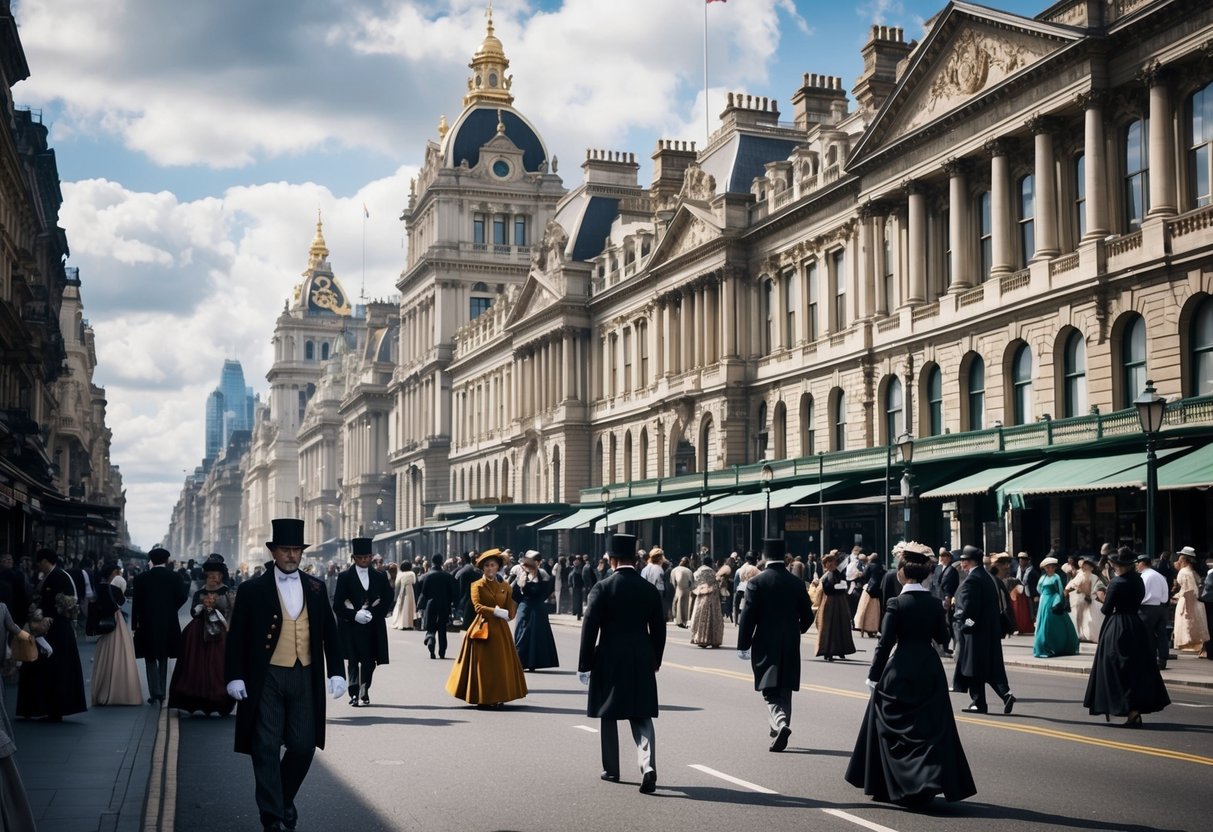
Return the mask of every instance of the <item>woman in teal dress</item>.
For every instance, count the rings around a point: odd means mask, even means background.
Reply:
[[[1058,560],[1049,556],[1042,561],[1041,566],[1045,573],[1038,583],[1039,601],[1033,650],[1034,657],[1043,658],[1074,655],[1079,653],[1079,642],[1077,632],[1065,606],[1064,582],[1061,575],[1057,574]]]

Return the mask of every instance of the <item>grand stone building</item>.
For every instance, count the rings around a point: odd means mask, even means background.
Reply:
[[[698,533],[719,550],[747,546],[760,532],[767,506],[795,548],[884,546],[906,530],[900,508],[912,509],[909,532],[940,543],[978,541],[991,548],[1088,550],[1106,541],[1142,542],[1145,525],[1143,443],[1132,407],[1150,379],[1169,404],[1162,436],[1160,544],[1208,548],[1213,539],[1204,487],[1213,482],[1208,440],[1213,372],[1213,6],[1179,0],[1066,0],[1030,19],[962,2],[949,2],[911,43],[899,29],[875,25],[862,51],[864,70],[847,97],[842,78],[809,73],[792,96],[789,121],[776,101],[733,93],[705,148],[662,139],[654,152],[652,183],[640,187],[634,157],[621,151],[588,152],[581,186],[564,194],[534,130],[505,107],[504,54],[492,31],[474,60],[466,112],[427,149],[426,165],[404,216],[410,236],[397,390],[398,529],[465,519],[446,530],[464,530],[513,501],[568,516],[544,524],[557,548],[592,545],[575,534],[609,510],[609,522],[688,549]],[[487,242],[485,227],[525,213],[527,237]],[[897,442],[916,436],[904,504],[897,480],[909,465]],[[508,190],[522,163],[530,204]],[[499,542],[509,542],[517,528],[489,526]],[[491,299],[468,308],[479,282]],[[499,81],[490,99],[482,90],[491,70]]]

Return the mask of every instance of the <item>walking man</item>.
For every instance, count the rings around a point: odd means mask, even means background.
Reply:
[[[679,560],[678,565],[671,570],[670,579],[674,589],[673,608],[673,620],[676,626],[687,629],[690,620],[693,598],[692,594],[693,578],[693,573],[689,566],[689,558],[684,557]]]
[[[353,565],[338,577],[333,601],[339,643],[348,666],[347,680],[351,706],[370,705],[369,692],[376,666],[389,664],[386,617],[392,607],[393,593],[386,573],[372,567],[372,538],[355,538],[351,540]]]
[[[443,570],[443,555],[433,555],[430,569],[418,581],[417,606],[421,612],[422,624],[425,631],[424,642],[429,651],[430,658],[435,659],[435,646],[438,652],[437,658],[445,659],[447,647],[447,630],[452,608],[459,597],[459,586],[454,576]],[[470,610],[470,586],[469,582],[469,609],[465,610],[464,627],[469,626],[473,614]]]
[[[1002,618],[999,601],[999,591],[994,578],[983,565],[983,552],[975,546],[965,545],[960,558],[961,569],[966,573],[955,596],[954,621],[956,625],[956,681],[970,693],[971,704],[962,711],[972,713],[988,713],[985,685],[990,685],[1004,702],[1004,714],[1011,714],[1016,698],[1009,689],[1002,653]]]
[[[960,582],[960,574],[952,562],[953,558],[952,552],[945,548],[940,548],[935,585],[938,589],[940,600],[947,618],[950,622],[954,613],[955,598]],[[944,646],[944,654],[948,656],[954,655],[951,646],[955,637],[955,626],[950,626],[948,630],[949,640]]]
[[[1145,595],[1138,613],[1153,641],[1152,645],[1156,653],[1159,670],[1166,669],[1170,642],[1167,628],[1169,616],[1170,586],[1165,577],[1151,566],[1152,560],[1148,553],[1141,553],[1136,560],[1136,567],[1145,587]]]
[[[457,596],[459,609],[461,629],[466,630],[475,614],[471,601],[471,585],[482,577],[482,571],[475,566],[475,552],[460,556],[460,560],[463,564],[454,574],[457,586]]]
[[[785,540],[764,538],[764,569],[748,580],[738,634],[737,654],[739,659],[750,661],[754,672],[755,689],[761,692],[768,706],[772,753],[786,749],[791,731],[792,693],[800,687],[800,640],[813,621],[812,610],[803,580],[789,573],[784,560]]]
[[[225,674],[228,694],[238,702],[234,751],[252,756],[256,800],[263,828],[268,832],[295,829],[299,815],[293,802],[310,767],[316,748],[325,748],[325,688],[337,700],[345,693],[346,685],[337,641],[336,624],[324,582],[298,570],[304,549],[304,522],[296,519],[272,519],[273,539],[266,544],[273,559],[261,574],[240,583],[226,641]]]
[[[579,555],[573,558],[570,568],[571,601],[573,613],[578,621],[582,620],[585,595],[585,589],[583,573],[584,561],[583,557]]]
[[[590,591],[583,624],[578,668],[580,682],[589,686],[587,716],[601,719],[600,736],[603,781],[618,782],[620,778],[619,759],[618,720],[628,719],[636,746],[642,778],[639,791],[648,795],[656,790],[654,718],[659,715],[656,676],[661,664],[666,638],[666,625],[660,593],[636,571],[636,536],[617,534],[612,537],[609,555],[613,572]]]
[[[168,677],[168,660],[177,656],[181,638],[181,631],[178,614],[181,607],[189,599],[189,586],[166,566],[171,554],[165,549],[156,546],[149,553],[150,568],[133,579],[132,590],[131,626],[136,656],[144,659],[149,695],[148,704],[161,704],[165,700]]]

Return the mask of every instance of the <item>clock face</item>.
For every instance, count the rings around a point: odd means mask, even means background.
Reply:
[[[509,176],[511,168],[508,162],[498,159],[492,165],[492,170],[495,175],[500,178],[505,178]]]

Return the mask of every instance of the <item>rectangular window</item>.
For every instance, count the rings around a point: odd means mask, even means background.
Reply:
[[[989,279],[992,269],[992,208],[990,191],[986,191],[980,195],[978,202],[979,254],[980,258],[979,269],[980,281],[984,282]]]
[[[1140,228],[1148,209],[1148,128],[1146,120],[1138,120],[1129,124],[1123,131],[1125,208],[1126,214],[1126,226],[1129,231],[1134,231]]]
[[[785,324],[784,343],[785,347],[790,348],[797,342],[798,336],[796,325],[796,312],[798,305],[796,286],[796,274],[792,271],[786,271],[782,276],[785,310]]]
[[[527,219],[523,216],[516,216],[514,219],[514,245],[519,247],[528,245],[527,238]]]
[[[1087,227],[1085,181],[1085,154],[1078,154],[1074,160],[1074,172],[1076,192],[1075,203],[1075,218],[1078,240],[1080,240],[1086,235]]]
[[[637,336],[637,347],[639,370],[639,386],[642,388],[648,386],[649,382],[649,360],[648,339],[647,335],[648,325],[647,321],[636,324]]]
[[[632,327],[625,327],[623,330],[623,379],[622,388],[625,393],[632,390]]]
[[[818,312],[819,294],[819,278],[818,261],[811,261],[807,266],[807,276],[806,280],[808,297],[807,326],[807,339],[811,342],[816,340],[819,336]]]
[[[1020,251],[1021,265],[1026,267],[1035,253],[1034,221],[1035,201],[1035,192],[1034,175],[1024,176],[1019,185],[1019,211]]]
[[[608,395],[614,397],[618,391],[618,333],[612,333],[608,340],[609,355],[607,357],[608,365],[610,369],[608,374],[609,384]]]
[[[892,225],[886,225],[886,233],[884,241],[883,273],[882,278],[882,289],[884,304],[884,311],[888,314],[892,314],[895,308],[895,292],[894,269],[892,241],[887,233],[892,230]]]
[[[763,354],[768,355],[773,351],[776,345],[775,328],[775,292],[773,280],[767,280],[763,282],[764,330],[762,349]]]
[[[493,237],[494,245],[508,245],[507,232],[507,218],[503,215],[495,215],[493,219]]]
[[[492,304],[492,299],[487,297],[471,297],[469,301],[469,319],[473,320],[488,311]]]
[[[944,209],[941,213],[942,234],[943,242],[943,266],[944,288],[945,292],[951,287],[953,280],[952,246],[951,241],[950,214],[948,210]]]
[[[484,214],[475,214],[473,221],[473,243],[478,246],[482,246],[486,244],[486,218]]]
[[[833,331],[838,332],[844,330],[847,326],[846,292],[847,284],[844,266],[845,251],[840,249],[834,252],[831,256],[832,273],[835,284],[834,313],[834,327]]]

